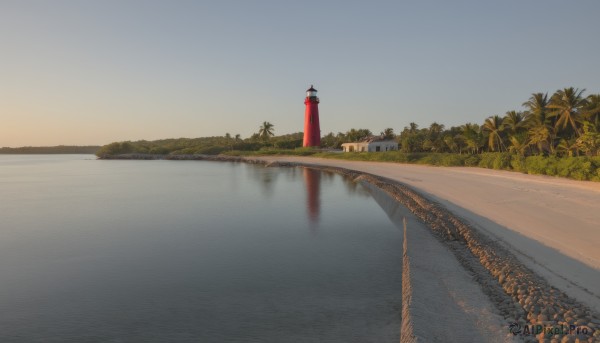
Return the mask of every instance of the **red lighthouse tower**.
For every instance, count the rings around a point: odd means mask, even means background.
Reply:
[[[304,134],[303,145],[305,147],[320,146],[320,134],[319,115],[318,108],[319,100],[317,96],[317,90],[312,86],[306,91],[305,108]]]

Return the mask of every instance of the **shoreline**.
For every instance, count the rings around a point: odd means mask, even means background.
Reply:
[[[261,164],[267,167],[305,167],[338,173],[357,182],[367,182],[386,192],[397,201],[409,209],[412,213],[429,227],[434,236],[452,252],[465,270],[469,271],[473,276],[473,281],[479,284],[484,292],[507,321],[525,325],[541,325],[545,327],[555,327],[572,325],[585,327],[594,333],[596,340],[600,338],[600,314],[585,304],[566,294],[523,263],[501,242],[495,240],[463,219],[457,216],[444,206],[422,195],[422,191],[401,181],[362,171],[328,165],[333,163],[329,160],[322,160],[320,164],[311,163],[311,158],[305,158],[278,156],[248,158],[248,157],[213,155],[185,155],[164,157],[156,155],[151,156],[131,154],[110,159],[155,159],[178,160],[199,160]]]

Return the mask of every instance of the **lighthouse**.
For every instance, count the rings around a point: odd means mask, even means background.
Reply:
[[[304,136],[303,143],[303,147],[307,147],[320,146],[320,135],[319,114],[318,109],[319,99],[317,96],[317,90],[313,88],[313,84],[306,92],[306,97],[304,102],[305,106]]]

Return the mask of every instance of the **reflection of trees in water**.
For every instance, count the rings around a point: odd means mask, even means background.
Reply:
[[[339,177],[338,174],[331,171],[325,170],[321,170],[321,183],[324,184],[328,184],[326,185],[332,184],[335,180],[336,177]]]
[[[230,189],[230,193],[234,193],[239,191],[240,170],[235,164],[238,162],[229,162],[232,167],[228,170],[232,171],[229,174],[230,178],[229,179],[228,186]],[[210,162],[208,163],[212,163],[214,162]]]
[[[360,196],[368,198],[372,196],[370,195],[369,191],[360,183],[362,182],[356,182],[352,177],[347,175],[343,175],[342,178],[343,181],[346,186],[345,188],[349,195],[353,195]]]
[[[292,182],[297,180],[300,174],[300,169],[295,167],[289,167],[291,168],[283,167],[281,168],[277,168],[284,176],[288,182]]]
[[[278,176],[280,172],[280,168],[269,168],[257,166],[248,166],[247,171],[249,176],[253,179],[259,184],[264,195],[270,197],[274,192],[275,184]]]

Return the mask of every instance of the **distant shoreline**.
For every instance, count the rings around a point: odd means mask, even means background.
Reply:
[[[149,154],[131,153],[129,154],[109,155],[99,156],[98,159],[105,160],[199,160],[222,161],[247,161],[244,157],[239,156],[219,155],[195,154],[176,155],[160,154]]]
[[[71,146],[59,145],[61,146],[39,147],[19,147],[15,148],[5,147],[0,148],[0,154],[95,154],[99,150],[101,146]]]

